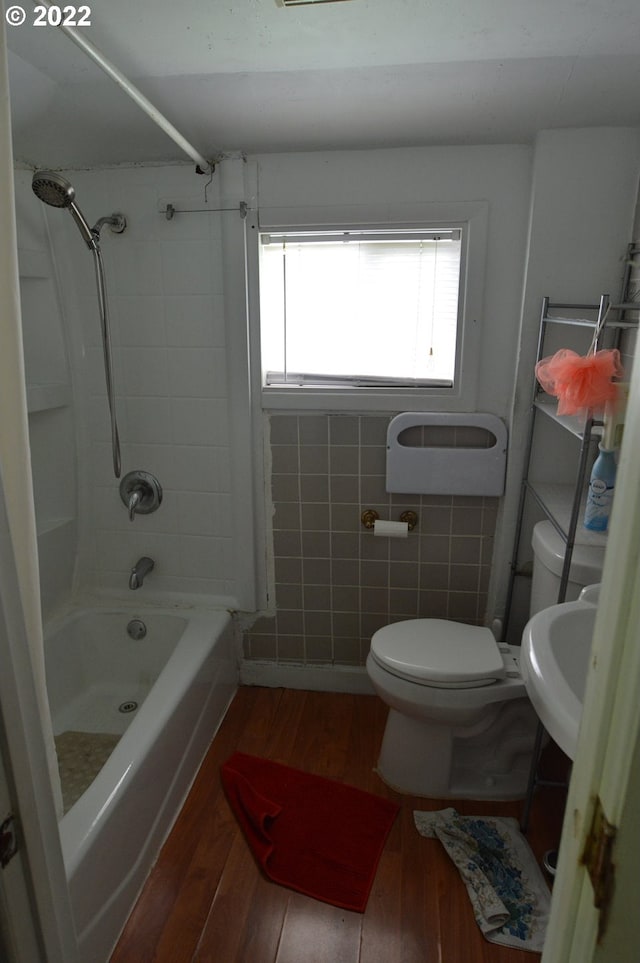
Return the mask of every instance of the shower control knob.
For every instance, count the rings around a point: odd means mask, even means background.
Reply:
[[[134,470],[125,475],[120,483],[119,490],[121,499],[128,511],[130,520],[134,522],[135,514],[148,514],[157,510],[162,501],[163,494],[160,484],[155,476],[145,471],[139,470]]]

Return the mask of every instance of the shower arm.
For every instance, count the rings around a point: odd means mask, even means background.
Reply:
[[[107,305],[105,277],[100,247],[94,236],[94,243],[90,246],[94,259],[100,316],[104,361],[105,378],[110,419],[113,469],[116,478],[120,478],[121,470],[121,460],[119,436],[116,416],[113,383],[111,342],[109,318]]]
[[[103,227],[106,224],[110,225],[111,229],[114,233],[123,233],[126,228],[126,218],[120,213],[102,217],[91,228],[76,203],[73,201],[69,204],[68,208],[85,242],[90,250],[95,251],[99,246],[100,234]]]

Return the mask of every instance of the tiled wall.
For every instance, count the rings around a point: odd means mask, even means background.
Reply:
[[[385,490],[386,432],[390,416],[350,415],[274,415],[270,416],[271,483],[276,615],[261,617],[245,635],[246,658],[306,663],[363,665],[373,631],[392,621],[420,617],[439,617],[481,625],[484,617],[498,499],[482,497],[388,495]],[[418,512],[418,527],[406,538],[377,537],[363,527],[360,515],[365,508],[375,508],[381,518],[396,520],[406,508]]]
[[[156,474],[165,494],[159,510],[130,522],[111,469],[111,447],[93,266],[71,220],[56,211],[49,215],[57,255],[63,265],[73,259],[60,284],[70,318],[77,317],[78,354],[75,364],[82,400],[78,410],[85,423],[80,469],[84,476],[84,539],[80,551],[79,574],[81,588],[127,593],[130,568],[141,555],[150,555],[156,566],[135,598],[141,601],[168,593],[206,596],[209,604],[236,597],[226,341],[221,214],[179,214],[169,221],[160,211],[163,199],[177,203],[193,195],[202,207],[202,186],[189,166],[74,172],[70,175],[88,218],[118,210],[127,214],[127,230],[119,236],[102,231],[111,317],[115,384],[124,473],[139,468]],[[218,207],[215,182],[209,189],[211,206]]]

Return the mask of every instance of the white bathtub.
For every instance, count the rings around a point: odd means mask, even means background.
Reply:
[[[55,734],[69,729],[124,733],[96,779],[60,821],[61,841],[82,960],[100,963],[107,961],[149,871],[195,777],[198,768],[236,690],[238,670],[232,623],[228,613],[173,609],[128,610],[124,608],[78,610],[49,628],[46,643],[47,682]],[[127,623],[134,617],[142,618],[148,629],[145,639],[133,640],[126,632]],[[139,702],[136,712],[120,713],[119,704]]]

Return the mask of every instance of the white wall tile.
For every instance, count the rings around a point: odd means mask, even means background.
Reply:
[[[224,299],[221,294],[201,295],[192,294],[182,295],[167,294],[164,299],[166,318],[166,336],[168,345],[188,347],[193,346],[216,346],[223,347],[225,343]]]
[[[167,349],[158,347],[126,347],[121,349],[123,372],[123,383],[126,387],[127,395],[134,396],[160,397],[166,396],[170,367],[167,355]]]
[[[171,352],[169,371],[169,383],[171,395],[178,397],[227,397],[226,363],[226,353],[223,349],[195,348],[182,348],[174,347]]]
[[[163,288],[166,293],[175,295],[188,294],[209,294],[220,293],[222,289],[222,275],[221,264],[216,262],[220,252],[209,243],[205,244],[199,241],[182,240],[184,241],[161,241],[161,249]]]
[[[126,437],[129,442],[136,443],[170,443],[172,439],[171,415],[170,402],[165,398],[128,397],[123,400],[127,418],[128,430]]]
[[[179,531],[189,535],[207,535],[232,537],[233,533],[232,524],[232,499],[230,494],[212,494],[195,492],[183,493],[176,495],[179,523]]]
[[[188,576],[222,579],[227,578],[233,570],[234,560],[233,543],[231,538],[222,538],[187,536],[182,536],[181,545],[183,554],[182,563],[183,573]]]
[[[226,399],[175,398],[171,400],[172,439],[175,444],[211,445],[218,446],[227,444],[229,435],[228,426],[228,415]]]
[[[111,299],[118,312],[118,325],[119,343],[123,346],[134,346],[157,347],[164,346],[166,342],[164,300],[161,295],[119,295]]]
[[[121,295],[156,295],[162,293],[162,262],[161,253],[158,247],[149,241],[141,242],[126,242],[113,251],[113,268],[109,290],[117,291]]]
[[[183,445],[176,444],[166,445],[132,445],[133,454],[128,459],[128,463],[143,465],[158,477],[163,487],[178,492],[190,492],[227,493],[231,490],[229,452],[226,447]]]

